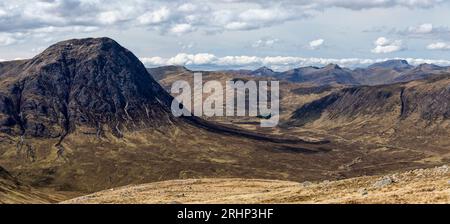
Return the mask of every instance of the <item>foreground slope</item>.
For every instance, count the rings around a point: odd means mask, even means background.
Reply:
[[[415,170],[402,173],[394,173],[384,176],[367,176],[336,181],[310,182],[299,183],[295,182],[264,180],[238,179],[202,179],[169,181],[133,186],[128,186],[104,191],[62,202],[79,204],[88,203],[403,203],[450,203],[450,174],[448,166]]]
[[[4,168],[0,167],[0,204],[21,203],[52,203],[66,199],[74,196],[61,194],[55,192],[48,189],[42,190],[44,189],[39,190],[23,184],[18,179],[14,177],[7,171]],[[75,193],[71,195],[76,195]]]

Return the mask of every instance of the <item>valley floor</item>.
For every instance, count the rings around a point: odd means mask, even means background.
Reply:
[[[88,203],[168,203],[173,204],[186,203],[290,203],[378,203],[450,203],[450,173],[448,165],[429,169],[418,169],[401,173],[394,173],[383,176],[366,176],[335,181],[309,182],[300,183],[287,181],[239,179],[195,179],[167,181],[140,185],[128,186],[107,190],[62,202],[79,204]]]

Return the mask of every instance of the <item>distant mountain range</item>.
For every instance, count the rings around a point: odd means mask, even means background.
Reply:
[[[450,71],[450,67],[442,67],[431,64],[422,64],[418,66],[413,66],[404,60],[389,60],[387,61],[378,63],[371,65],[366,68],[358,68],[353,70],[346,68],[342,68],[337,65],[331,64],[322,68],[314,67],[305,67],[275,74],[275,76],[284,79],[295,82],[308,82],[323,85],[336,84],[359,85],[372,85],[389,84],[410,81],[425,78],[432,75],[441,74]],[[269,74],[267,75],[274,76],[273,74]]]
[[[273,77],[277,79],[298,83],[308,83],[316,85],[329,85],[333,84],[352,85],[374,85],[389,84],[409,81],[426,78],[429,76],[450,72],[450,67],[443,67],[432,64],[423,64],[416,66],[411,65],[405,60],[387,60],[387,61],[376,63],[371,65],[366,68],[358,68],[354,69],[344,68],[334,64],[330,64],[324,67],[320,67],[310,66],[297,68],[282,72],[277,72],[265,66],[252,71],[250,70],[226,70],[221,72],[237,74],[258,76],[267,77]],[[180,66],[163,66],[165,67],[152,68],[148,71],[158,80],[163,78],[162,74],[165,72],[171,73],[175,70],[189,72],[187,68]]]

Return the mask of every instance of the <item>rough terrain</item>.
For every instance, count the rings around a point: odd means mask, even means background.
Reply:
[[[62,203],[166,203],[277,203],[400,203],[450,203],[450,174],[448,165],[434,168],[413,170],[401,173],[397,173],[381,176],[366,176],[335,181],[309,182],[296,182],[265,180],[239,179],[198,179],[169,181],[133,186],[129,186],[107,190],[93,194],[69,200]]]

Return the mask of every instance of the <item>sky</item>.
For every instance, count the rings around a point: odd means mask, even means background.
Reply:
[[[231,0],[172,0],[166,1],[152,0],[20,0],[12,1],[0,0],[0,61],[31,58],[58,41],[75,38],[96,37],[110,37],[135,53],[147,67],[153,67],[167,65],[182,65],[189,68],[213,70],[218,69],[253,69],[264,66],[280,71],[303,66],[323,66],[332,63],[347,67],[361,67],[388,59],[405,59],[412,64],[432,63],[440,65],[450,66],[450,0],[284,0],[274,1],[252,0],[243,1]]]

